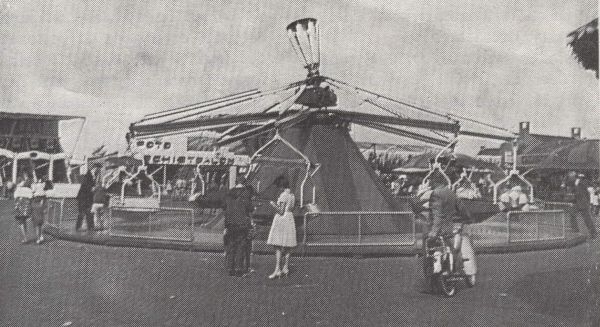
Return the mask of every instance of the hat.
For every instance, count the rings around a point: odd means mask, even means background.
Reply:
[[[576,177],[583,178],[586,176],[584,174],[580,173],[576,175],[578,176]]]
[[[519,185],[512,187],[511,190],[517,192],[521,192],[522,190],[521,186],[517,186]]]
[[[401,175],[399,175],[398,179],[407,179],[407,175],[403,174]]]

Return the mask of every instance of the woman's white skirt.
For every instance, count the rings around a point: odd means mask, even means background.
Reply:
[[[295,224],[293,214],[290,212],[286,212],[282,215],[276,214],[273,220],[268,238],[267,243],[268,244],[276,246],[289,247],[294,247],[297,245]]]

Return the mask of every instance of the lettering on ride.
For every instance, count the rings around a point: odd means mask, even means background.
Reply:
[[[145,147],[149,149],[160,150],[162,149],[167,150],[171,148],[171,142],[163,142],[159,140],[148,141],[140,140],[135,143],[139,147]]]
[[[148,164],[175,165],[236,165],[236,157],[203,156],[194,156],[190,155],[186,156],[179,156],[157,155],[144,155],[144,162]]]
[[[173,143],[170,141],[164,141],[160,139],[153,139],[151,140],[138,140],[134,142],[136,146],[145,155],[143,156],[145,164],[168,165],[185,165],[224,166],[232,166],[230,165],[240,166],[247,165],[249,161],[249,156],[237,155],[232,152],[224,150],[210,151],[201,151],[193,150],[183,151],[179,150],[178,143]]]

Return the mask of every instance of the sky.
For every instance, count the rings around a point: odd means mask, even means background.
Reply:
[[[598,82],[592,73],[584,71],[573,58],[566,44],[566,34],[599,15],[596,1],[467,1],[463,0],[343,1],[160,1],[84,0],[75,2],[63,0],[0,0],[0,111],[81,115],[88,118],[76,152],[85,154],[102,143],[113,149],[124,145],[128,125],[146,114],[254,88],[270,88],[303,79],[306,73],[293,53],[285,32],[287,23],[302,17],[316,17],[319,21],[322,38],[322,73],[395,98],[406,99],[434,110],[459,114],[515,130],[519,121],[530,121],[532,132],[567,136],[573,126],[583,127],[583,137],[597,138],[600,131],[598,108],[599,99]],[[381,135],[362,133],[357,136],[365,140],[385,141]]]

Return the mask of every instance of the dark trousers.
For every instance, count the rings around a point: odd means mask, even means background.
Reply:
[[[84,217],[85,217],[87,229],[90,230],[94,228],[94,218],[91,212],[92,202],[93,201],[84,201],[78,200],[78,215],[75,228],[78,230],[82,227]]]
[[[239,274],[247,272],[249,265],[248,251],[249,245],[248,234],[247,230],[228,230],[225,239],[225,263],[227,271],[231,274]]]
[[[596,234],[594,223],[591,216],[591,207],[573,207],[570,211],[570,217],[571,227],[575,232],[579,232],[579,229],[577,219],[577,214],[581,215],[585,224],[588,229],[591,236],[595,236]]]

